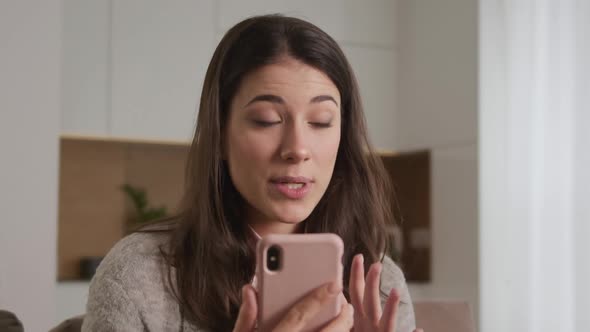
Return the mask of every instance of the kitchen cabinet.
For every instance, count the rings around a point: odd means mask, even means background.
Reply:
[[[139,139],[186,141],[192,136],[202,84],[207,66],[215,46],[214,1],[174,1],[170,2],[129,0],[92,2],[65,0],[64,5],[64,32],[62,82],[62,133]]]
[[[227,29],[248,16],[267,13],[281,13],[306,19],[318,25],[340,43],[358,77],[371,139],[378,148],[395,149],[395,131],[391,129],[396,120],[395,95],[395,60],[397,56],[394,19],[395,7],[393,1],[360,2],[351,0],[331,0],[320,3],[305,0],[300,2],[258,0],[246,2],[232,0],[178,1],[165,2],[153,0],[89,1],[64,0],[64,33],[62,79],[62,133],[68,135],[108,137],[112,138],[184,142],[192,137],[202,85],[207,67],[215,47]]]

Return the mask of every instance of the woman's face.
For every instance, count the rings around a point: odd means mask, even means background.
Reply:
[[[259,234],[293,232],[297,224],[309,216],[325,192],[330,181],[336,160],[341,131],[340,96],[338,89],[324,73],[293,58],[287,57],[276,63],[265,66],[245,76],[232,101],[224,136],[224,157],[229,165],[229,172],[234,185],[248,204],[246,220]]]

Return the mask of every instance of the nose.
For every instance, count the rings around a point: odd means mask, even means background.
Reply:
[[[292,163],[296,163],[308,160],[310,159],[310,153],[308,141],[309,138],[304,129],[304,125],[298,125],[293,123],[285,127],[281,144],[280,153],[281,159]]]

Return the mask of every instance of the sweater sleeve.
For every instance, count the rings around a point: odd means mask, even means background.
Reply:
[[[105,331],[103,332],[127,331],[131,332],[144,330],[139,312],[135,304],[129,297],[124,287],[118,281],[106,278],[102,278],[93,282],[90,288],[87,306],[87,310],[82,327],[82,332]]]
[[[383,266],[381,276],[380,294],[382,307],[385,305],[391,289],[396,288],[399,292],[401,297],[396,320],[396,332],[412,332],[415,328],[415,318],[413,306],[410,294],[402,271],[389,257],[385,256],[382,264]]]

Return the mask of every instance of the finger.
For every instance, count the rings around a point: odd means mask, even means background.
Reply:
[[[338,297],[339,297],[339,298],[341,301],[341,303],[348,303],[348,301],[342,292],[341,292]]]
[[[321,330],[321,332],[344,331],[350,331],[354,325],[354,321],[353,317],[354,315],[354,311],[353,306],[345,301],[342,305],[341,309],[340,314]]]
[[[355,318],[360,319],[364,314],[363,306],[362,306],[364,295],[365,286],[364,269],[364,259],[362,254],[358,254],[354,256],[351,268],[351,272],[349,280],[349,288],[351,301],[355,309]]]
[[[414,332],[424,332],[424,330],[420,328],[416,329],[415,328]]]
[[[379,325],[379,331],[384,332],[394,332],[395,328],[396,318],[400,300],[400,294],[395,288],[390,291],[390,294],[386,302],[382,316]]]
[[[240,307],[237,319],[234,328],[233,332],[249,332],[254,330],[256,324],[257,306],[255,292],[251,285],[247,284],[242,289],[242,303]]]
[[[365,317],[376,327],[382,314],[380,299],[379,290],[379,285],[381,269],[381,263],[378,262],[371,265],[367,274],[366,283],[364,293],[363,306],[365,313]]]
[[[341,292],[342,288],[341,281],[336,281],[317,288],[297,303],[288,311],[286,315],[279,323],[273,331],[301,331],[305,326],[321,309],[329,300],[337,296]]]

